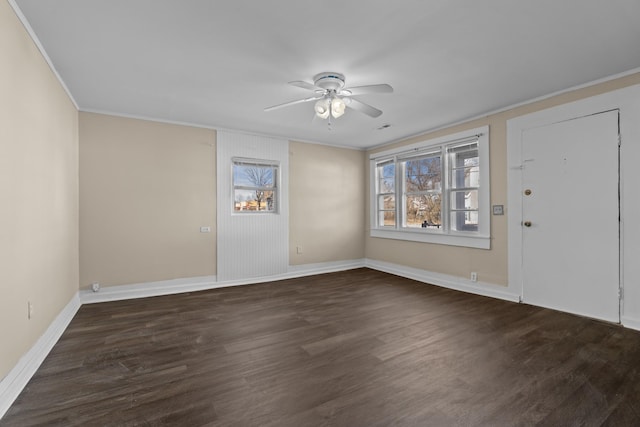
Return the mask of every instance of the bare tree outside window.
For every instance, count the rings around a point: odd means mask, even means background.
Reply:
[[[407,227],[440,227],[441,223],[441,210],[442,206],[441,189],[442,172],[441,167],[441,159],[439,155],[425,157],[404,161],[405,169],[405,219]]]
[[[233,164],[234,200],[234,211],[243,212],[277,212],[277,165],[266,162],[262,163],[257,160],[255,162],[235,160]]]
[[[248,180],[256,187],[264,188],[265,187],[273,187],[273,171],[271,168],[257,167],[248,167],[244,169],[244,173]],[[258,210],[261,210],[263,201],[267,198],[267,193],[272,193],[261,189],[259,190],[255,190],[255,199],[258,205]]]

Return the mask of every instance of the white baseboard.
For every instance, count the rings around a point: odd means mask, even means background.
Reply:
[[[90,290],[81,290],[80,297],[82,304],[87,304],[149,297],[199,291],[233,286],[237,286],[267,282],[347,270],[364,267],[366,263],[363,259],[289,266],[287,273],[277,275],[256,277],[236,280],[218,281],[215,275],[190,278],[176,279],[152,282],[102,287],[97,293]]]
[[[431,272],[424,270],[376,260],[367,259],[365,265],[366,267],[422,282],[469,293],[515,302],[520,302],[520,296],[509,291],[507,287],[484,282],[473,282],[470,280],[455,276]]]
[[[84,290],[80,291],[80,297],[82,304],[88,304],[142,298],[205,290],[219,287],[215,275],[198,277],[175,279],[151,282],[113,286],[108,286],[102,287],[97,293],[90,290]]]
[[[61,336],[77,312],[81,305],[79,295],[77,292],[69,303],[62,310],[50,325],[45,332],[36,342],[30,350],[25,354],[21,358],[11,371],[0,382],[0,419],[2,418],[30,380]]]
[[[354,260],[330,262],[319,263],[290,266],[288,275],[292,277],[299,277],[343,271],[365,267],[366,261],[364,258]]]
[[[638,319],[633,318],[625,316],[621,316],[621,323],[624,327],[640,331],[640,320]]]
[[[86,290],[80,291],[80,297],[82,304],[86,304],[158,296],[236,286],[268,282],[366,267],[427,283],[466,292],[505,300],[519,302],[519,295],[512,293],[505,287],[482,282],[475,282],[462,278],[413,268],[391,263],[367,259],[352,260],[309,264],[289,266],[287,273],[220,282],[216,280],[216,276],[207,276],[105,287],[96,292]]]

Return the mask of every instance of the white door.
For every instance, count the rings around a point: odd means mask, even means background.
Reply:
[[[523,302],[619,323],[619,268],[620,264],[619,235],[619,176],[618,111],[609,111],[524,131],[522,139],[522,213],[522,242]]]

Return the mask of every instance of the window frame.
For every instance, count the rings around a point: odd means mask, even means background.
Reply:
[[[410,227],[406,225],[407,214],[406,209],[408,196],[432,194],[440,194],[441,212],[444,201],[444,196],[443,191],[445,179],[443,171],[444,162],[441,147],[427,147],[424,149],[413,150],[408,153],[401,153],[395,157],[397,177],[399,187],[396,187],[402,194],[396,194],[396,197],[401,196],[401,201],[399,206],[397,206],[397,215],[400,215],[399,227],[397,222],[397,228],[412,230],[417,229],[417,227]],[[441,172],[440,173],[440,190],[407,191],[407,173],[407,168],[406,163],[412,161],[418,161],[427,158],[439,158]]]
[[[243,158],[234,156],[231,160],[231,207],[232,215],[252,215],[279,214],[281,202],[280,199],[281,195],[280,188],[280,162],[272,160]],[[236,183],[234,169],[236,165],[251,165],[264,168],[271,168],[273,176],[273,187],[238,185]],[[273,210],[236,210],[235,207],[236,202],[235,197],[236,190],[253,191],[268,191],[273,193],[275,198],[274,206]]]
[[[397,223],[397,211],[396,186],[397,186],[396,179],[396,167],[394,161],[384,161],[380,162],[383,167],[389,164],[394,164],[393,187],[393,192],[376,192],[375,198],[377,198],[375,202],[376,210],[375,214],[378,222],[382,218],[383,223],[380,227],[385,228],[390,227],[385,225],[384,224],[385,212],[394,212],[394,223]],[[385,209],[384,206],[380,208],[378,203],[380,198],[384,198],[387,197],[393,197],[394,209]],[[380,182],[381,181],[377,181],[375,185],[379,186]],[[381,178],[382,181],[386,178]],[[378,178],[376,174],[376,179]]]
[[[479,184],[475,186],[471,185],[463,185],[459,186],[455,172],[459,170],[464,170],[469,166],[459,166],[452,163],[454,155],[469,153],[472,150],[460,151],[456,150],[475,143],[464,142],[459,144],[451,144],[447,145],[445,150],[449,167],[448,168],[449,185],[447,189],[449,213],[448,219],[450,228],[453,229],[455,224],[455,231],[468,231],[475,232],[479,230],[479,219],[477,227],[462,225],[461,227],[459,217],[454,221],[452,217],[455,212],[477,212],[479,215],[479,205],[477,209],[463,207],[463,208],[455,206],[453,200],[456,193],[476,191],[479,195],[480,189]],[[480,158],[479,147],[479,143],[475,141],[477,156],[463,156],[462,159],[476,157]],[[478,159],[478,168],[480,167]]]
[[[485,249],[490,249],[490,231],[491,225],[489,143],[489,125],[415,143],[397,148],[370,154],[370,236],[374,237]],[[440,215],[441,223],[439,228],[429,227],[425,228],[407,227],[405,223],[406,215],[405,167],[404,162],[413,158],[419,158],[439,151],[441,166],[441,211]],[[450,163],[449,149],[472,142],[477,139],[478,163],[479,170],[478,183],[478,230],[455,230],[452,226],[452,193],[465,189],[468,187],[457,188],[453,186],[453,169]],[[377,164],[392,161],[395,167],[395,226],[379,226],[378,185]],[[475,211],[472,209],[465,209],[462,211]],[[476,186],[469,189],[476,190]]]

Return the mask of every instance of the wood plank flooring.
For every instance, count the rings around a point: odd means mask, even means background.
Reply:
[[[549,310],[451,291],[367,269],[349,271],[276,282],[136,300],[82,306],[46,360],[0,423],[5,426],[299,426],[640,426],[640,333],[622,327]]]

